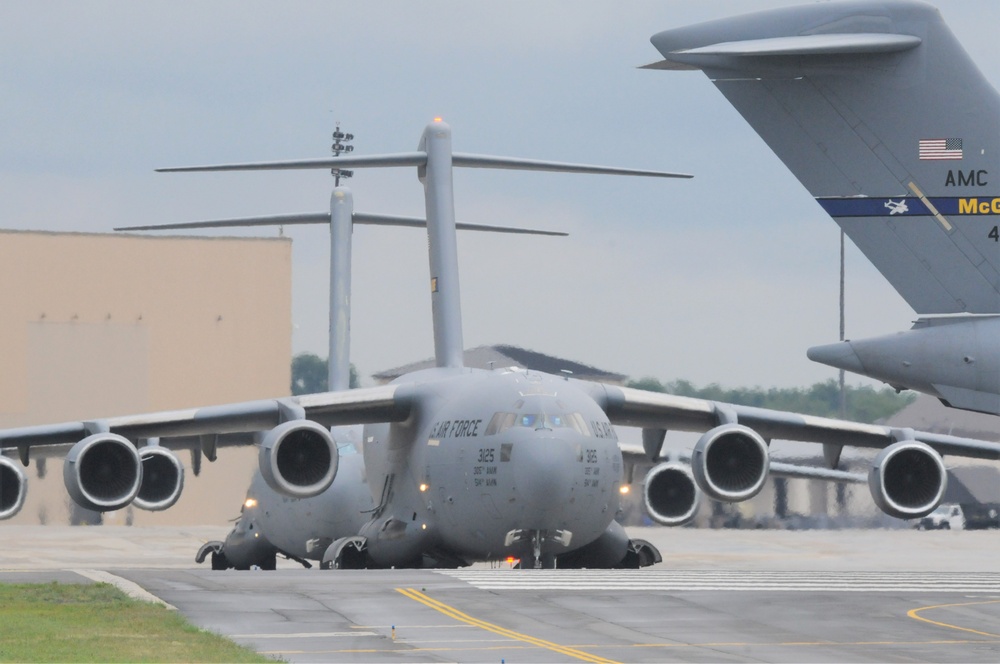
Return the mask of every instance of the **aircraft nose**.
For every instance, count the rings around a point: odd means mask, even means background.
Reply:
[[[522,503],[526,516],[536,512],[542,513],[560,505],[565,505],[572,497],[574,478],[573,472],[577,465],[577,446],[571,442],[557,437],[537,434],[529,438],[520,440],[514,444],[512,451],[515,484],[514,488],[517,501]]]
[[[812,347],[807,350],[807,356],[810,360],[855,373],[865,374],[865,368],[850,342],[845,341],[825,345]]]

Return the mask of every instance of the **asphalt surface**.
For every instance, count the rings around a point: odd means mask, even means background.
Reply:
[[[308,571],[286,561],[274,572],[214,572],[192,562],[202,540],[219,537],[219,529],[52,528],[0,527],[0,581],[93,582],[104,570],[180,610],[195,624],[291,662],[535,662],[600,661],[827,662],[913,661],[998,662],[1000,653],[1000,532],[828,531],[789,532],[648,529],[636,534],[657,543],[664,555],[664,564],[638,571],[514,570],[484,566],[452,571]]]

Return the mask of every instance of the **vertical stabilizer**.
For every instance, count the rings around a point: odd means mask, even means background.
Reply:
[[[912,307],[919,313],[1000,313],[1000,99],[932,6],[909,0],[884,0],[876,2],[834,2],[755,13],[662,32],[650,39],[666,60],[649,67],[660,69],[701,69]]]
[[[451,128],[439,119],[426,126],[417,150],[426,153],[426,164],[418,170],[418,176],[424,186],[427,224],[435,351],[436,362],[438,367],[461,367],[463,362],[463,348],[456,234],[453,191],[451,137]]]

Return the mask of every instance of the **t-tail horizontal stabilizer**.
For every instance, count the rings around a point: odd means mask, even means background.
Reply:
[[[650,39],[665,60],[648,66],[655,69],[701,69],[911,306],[920,314],[1000,313],[1000,98],[966,53],[935,8],[922,2],[902,1],[830,2],[754,13],[661,32]]]
[[[220,171],[276,170],[347,168],[378,168],[408,166],[427,166],[427,153],[417,152],[367,156],[338,157],[304,160],[278,161],[184,167],[160,168],[156,172],[197,172]],[[690,174],[638,169],[599,166],[573,163],[516,158],[455,152],[451,154],[453,166],[461,167],[591,174],[604,174],[672,178],[693,178]]]
[[[660,171],[620,168],[453,152],[451,145],[451,128],[438,117],[425,128],[415,152],[365,156],[339,156],[321,159],[235,164],[158,169],[164,172],[269,170],[304,169],[348,169],[417,166],[417,174],[424,187],[427,225],[436,363],[438,367],[461,367],[464,347],[462,338],[456,232],[459,227],[455,220],[452,170],[455,166],[466,167],[677,178],[690,178],[687,174]],[[351,225],[336,223],[337,214],[343,215],[345,219],[355,219],[349,189],[337,187],[331,200],[331,227]],[[334,251],[349,251],[349,232],[339,240],[332,240]],[[340,280],[331,270],[331,294],[337,283],[349,283],[349,277]],[[400,218],[381,217],[381,223],[401,223]],[[409,219],[403,225],[413,224],[414,220]],[[497,230],[478,228],[474,230]]]
[[[114,228],[118,231],[134,231],[187,230],[212,228],[260,227],[318,224],[330,224],[331,216],[329,212],[263,216],[217,220],[123,227]],[[422,218],[361,213],[353,213],[352,224],[417,228],[426,228],[426,220]],[[566,237],[568,233],[558,231],[458,222],[455,227],[459,230]]]

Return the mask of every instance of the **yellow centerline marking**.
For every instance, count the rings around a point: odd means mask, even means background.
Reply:
[[[954,646],[987,643],[982,639],[964,639],[944,640],[920,641],[866,641],[842,642],[828,641],[806,642],[741,642],[667,643],[607,644],[576,644],[571,648],[640,648],[653,649],[746,648],[799,647],[810,646],[827,647],[886,646],[904,646],[937,645]],[[463,652],[531,650],[538,647],[530,643],[525,645],[511,644],[500,646],[487,646],[477,647],[465,646],[451,647],[447,646],[410,648],[405,652]],[[260,654],[269,655],[309,654],[314,655],[345,655],[359,653],[400,653],[398,649],[380,648],[366,649],[298,650],[276,650],[260,651]],[[452,643],[450,640],[441,643]],[[493,641],[482,641],[487,644]]]
[[[614,660],[604,658],[579,650],[513,631],[468,615],[448,605],[434,599],[412,588],[395,588],[403,595],[454,619],[480,628],[502,636],[556,652],[583,661],[598,664],[613,664]]]
[[[487,646],[488,640],[479,640],[480,646],[456,646],[449,647],[445,644],[477,643],[473,640],[444,640],[441,647],[412,648],[412,652],[475,651],[488,651],[534,647],[547,649],[583,661],[601,664],[612,664],[616,662],[584,651],[578,648],[655,648],[669,649],[692,648],[757,647],[862,646],[966,645],[985,642],[981,640],[972,640],[876,641],[839,642],[831,641],[743,642],[668,643],[596,644],[565,646],[513,631],[473,617],[411,588],[395,588],[403,595],[465,624],[461,625],[431,625],[407,626],[407,629],[438,629],[454,627],[476,627],[510,639],[523,642],[527,646]],[[906,613],[910,618],[938,626],[1000,640],[1000,634],[986,632],[929,619],[918,614],[923,611],[990,604],[999,604],[1000,600],[982,601],[936,605],[915,608]],[[393,649],[372,649],[300,650],[277,650],[265,651],[261,654],[342,654],[395,652]],[[351,626],[362,629],[372,629],[372,626]]]
[[[947,623],[936,621],[920,616],[919,613],[926,610],[969,606],[1000,603],[1000,600],[983,601],[949,604],[945,604],[921,607],[910,610],[907,614],[910,618],[938,626],[957,630],[994,638],[1000,638],[1000,634],[986,632]]]

